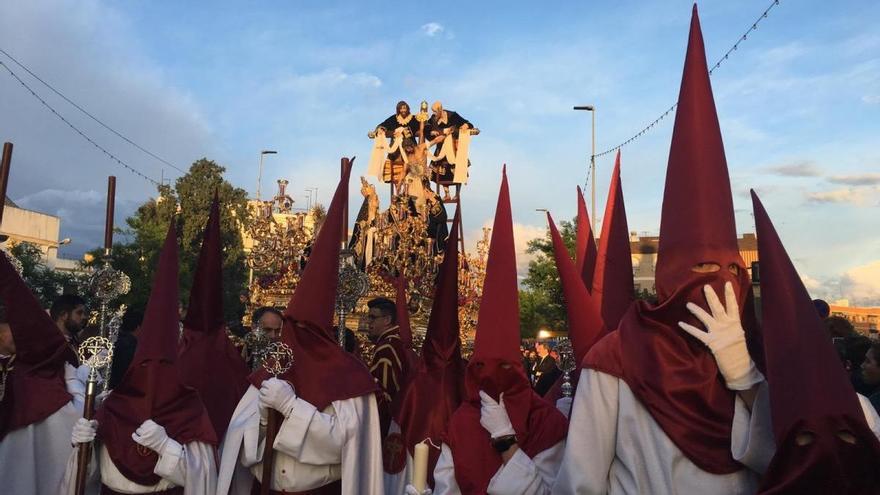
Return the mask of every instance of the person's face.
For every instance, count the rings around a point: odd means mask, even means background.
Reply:
[[[271,312],[268,312],[262,315],[258,323],[260,327],[270,341],[274,342],[279,340],[281,336],[281,331],[283,323],[282,318],[276,314]]]
[[[537,342],[535,344],[535,351],[536,349],[538,355],[541,356],[545,356],[547,353],[547,347],[543,343]]]
[[[408,106],[409,105],[403,104],[399,106],[397,110],[399,115],[403,117],[405,117],[409,115],[410,114],[410,110]]]
[[[66,313],[62,313],[61,316],[65,329],[71,334],[77,334],[83,327],[83,323],[85,319],[85,305],[78,305],[71,311]]]
[[[720,271],[721,267],[718,263],[701,263],[692,267],[692,271],[696,273],[714,273]],[[726,269],[735,277],[739,275],[739,266],[735,264],[730,264]]]
[[[383,315],[381,308],[371,308],[368,313],[367,318],[368,329],[369,335],[373,338],[377,338],[391,326],[391,315]]]
[[[435,102],[432,106],[432,111],[434,115],[441,115],[443,111],[443,108],[440,102]]]
[[[534,351],[531,351],[529,354],[529,359],[534,360],[536,359],[537,355]]]
[[[866,355],[866,357],[861,366],[861,371],[863,380],[866,384],[871,385],[880,384],[880,363],[878,363],[878,356],[875,355],[873,349],[869,349]]]
[[[14,354],[16,350],[14,340],[13,341],[10,325],[7,323],[0,323],[0,354],[6,355],[10,355]]]

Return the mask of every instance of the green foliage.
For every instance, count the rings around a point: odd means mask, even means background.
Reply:
[[[539,329],[545,326],[553,330],[567,330],[567,321],[561,285],[553,253],[553,245],[548,228],[544,237],[531,240],[528,244],[527,253],[537,255],[529,264],[527,276],[521,281],[520,300],[520,322],[522,337],[534,337]],[[574,222],[564,221],[559,226],[561,235],[570,254],[573,253],[576,240],[576,228]]]
[[[132,280],[132,290],[119,302],[141,310],[145,308],[152,286],[152,278],[171,219],[176,216],[176,231],[180,249],[180,296],[182,304],[187,305],[202,239],[215,189],[218,194],[221,206],[221,242],[224,252],[223,286],[225,318],[229,321],[238,319],[244,310],[238,295],[246,289],[247,275],[241,232],[249,222],[246,191],[235,187],[222,177],[226,169],[205,157],[193,163],[187,174],[176,180],[174,187],[163,185],[158,188],[158,197],[141,205],[133,216],[126,220],[128,228],[118,231],[124,234],[125,241],[114,244],[111,263],[113,267],[126,273]],[[95,250],[93,264],[99,264],[102,250]]]
[[[44,308],[49,308],[56,297],[66,292],[80,294],[86,293],[87,275],[56,271],[43,264],[41,251],[38,246],[24,242],[16,245],[9,250],[22,264],[24,281],[29,286]]]

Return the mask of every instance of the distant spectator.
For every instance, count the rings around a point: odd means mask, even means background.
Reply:
[[[254,311],[252,319],[252,328],[260,328],[270,340],[275,341],[280,340],[283,323],[283,315],[280,310],[269,306],[263,306]]]
[[[77,347],[80,341],[78,335],[85,325],[87,321],[86,316],[85,301],[79,296],[72,294],[65,294],[58,297],[54,300],[50,310],[50,316],[71,344]]]
[[[855,336],[859,334],[855,330],[851,322],[840,316],[830,316],[824,320],[824,322],[831,338]]]
[[[862,371],[861,366],[872,343],[870,339],[860,335],[841,338],[835,338],[834,343],[846,370],[849,375],[854,388],[858,393],[867,394],[871,389],[871,387],[866,386],[862,378]]]
[[[829,304],[825,301],[821,299],[816,299],[812,301],[818,313],[823,320],[829,317],[830,313],[830,308]]]
[[[115,388],[125,374],[134,356],[138,342],[136,334],[139,330],[144,316],[142,312],[132,308],[128,308],[122,318],[117,339],[114,345],[114,353],[109,384],[110,388]]]
[[[547,393],[561,373],[554,358],[550,356],[549,348],[546,342],[535,342],[535,348],[538,357],[532,368],[533,372],[533,389],[539,395],[543,396]]]
[[[876,410],[880,411],[880,343],[873,343],[867,352],[861,367],[862,380],[865,386],[865,393]]]

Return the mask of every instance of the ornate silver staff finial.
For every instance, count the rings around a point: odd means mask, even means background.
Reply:
[[[573,393],[570,374],[575,370],[576,366],[573,350],[570,340],[566,337],[560,337],[557,341],[556,349],[560,356],[561,365],[560,368],[563,372],[563,383],[561,387],[561,390],[564,397],[571,397]]]
[[[113,354],[113,343],[106,337],[95,336],[89,338],[82,342],[78,348],[78,353],[81,363],[89,366],[90,370],[88,380],[89,384],[93,384],[98,380],[100,368],[108,367],[112,362]]]
[[[252,366],[255,370],[259,368],[263,365],[268,348],[272,342],[258,323],[243,339],[246,347],[252,358]]]
[[[292,349],[286,344],[282,342],[273,342],[266,347],[264,358],[264,367],[274,378],[287,372],[293,364],[293,356]]]
[[[354,263],[355,258],[353,251],[346,249],[340,252],[340,267],[338,277],[338,284],[336,302],[336,308],[338,316],[338,339],[340,346],[344,347],[345,337],[345,321],[346,315],[354,309],[358,300],[366,294],[369,289],[369,276],[357,268]]]

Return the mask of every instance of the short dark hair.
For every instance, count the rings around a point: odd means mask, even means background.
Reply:
[[[867,337],[860,335],[855,336],[845,337],[843,340],[843,347],[844,359],[850,362],[853,370],[858,369],[861,365],[866,357],[866,353],[872,346],[872,341]]]
[[[370,300],[367,304],[369,309],[377,308],[381,311],[383,316],[390,316],[392,324],[397,324],[397,319],[396,306],[395,302],[387,298],[380,297]]]
[[[252,324],[252,327],[256,327],[261,318],[267,313],[271,313],[283,319],[283,313],[275,307],[269,306],[263,306],[258,308],[253,312],[251,324]]]
[[[824,320],[825,326],[831,337],[847,337],[857,335],[857,333],[852,323],[842,316],[833,315],[835,316],[830,316]]]
[[[135,331],[139,327],[140,327],[143,321],[144,315],[142,311],[132,308],[127,308],[121,320],[119,331],[122,333],[130,333]]]
[[[80,296],[73,294],[64,294],[55,298],[50,310],[50,315],[53,321],[58,319],[62,313],[70,313],[78,306],[85,306],[85,300]]]

